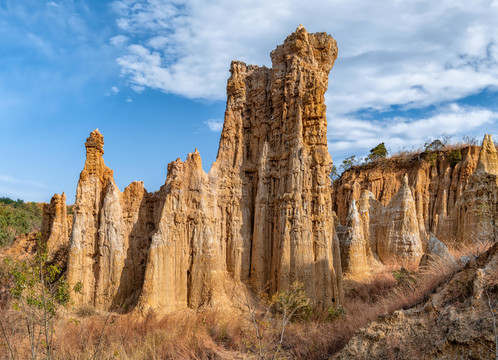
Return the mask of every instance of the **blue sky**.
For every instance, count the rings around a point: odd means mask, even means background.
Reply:
[[[235,59],[254,64],[271,66],[269,52],[301,23],[311,32],[322,31],[330,33],[338,42],[339,56],[331,72],[326,100],[327,105],[329,149],[337,166],[345,156],[365,154],[382,140],[391,151],[416,147],[444,132],[459,140],[463,134],[480,137],[486,132],[498,135],[498,0],[476,1],[359,1],[231,0],[119,0],[115,1],[65,0],[0,0],[0,191],[0,195],[32,201],[49,201],[53,193],[67,192],[68,203],[73,203],[77,181],[85,158],[84,141],[92,129],[99,128],[105,137],[105,162],[114,171],[116,182],[121,190],[133,180],[143,180],[148,191],[155,191],[165,182],[167,163],[199,148],[206,172],[215,158],[225,106],[225,88],[230,62]]]

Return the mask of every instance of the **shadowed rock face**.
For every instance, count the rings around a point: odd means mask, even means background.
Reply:
[[[324,33],[310,34],[301,26],[271,53],[273,67],[269,69],[237,62],[232,63],[227,88],[227,106],[217,159],[208,174],[203,172],[199,152],[190,153],[184,163],[179,159],[169,164],[165,185],[156,193],[147,193],[142,183],[136,182],[120,192],[103,160],[103,137],[96,129],[86,141],[87,159],[78,184],[69,259],[68,280],[72,284],[82,281],[83,293],[76,298],[76,304],[92,304],[103,309],[137,306],[144,311],[151,309],[163,313],[177,309],[207,305],[225,304],[230,301],[225,290],[235,282],[246,282],[257,288],[268,288],[270,293],[286,289],[295,281],[303,282],[310,298],[319,306],[326,307],[339,303],[342,295],[339,243],[334,231],[328,175],[333,164],[327,148],[324,96],[327,87],[328,75],[337,55],[336,40]]]

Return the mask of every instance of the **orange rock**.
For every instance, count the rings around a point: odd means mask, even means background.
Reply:
[[[150,310],[162,313],[187,307],[196,308],[206,305],[225,305],[229,300],[224,289],[231,283],[248,282],[258,289],[268,286],[271,293],[287,289],[296,281],[301,281],[315,305],[327,308],[342,301],[342,279],[338,239],[334,231],[328,175],[333,164],[327,146],[324,95],[327,87],[328,75],[337,55],[336,41],[324,33],[310,34],[301,26],[271,53],[273,69],[232,62],[227,88],[227,106],[217,159],[207,175],[202,169],[201,159],[197,150],[183,162],[179,159],[169,164],[166,182],[158,193],[147,193],[142,183],[132,183],[122,194],[114,183],[111,170],[103,162],[103,137],[96,129],[87,140],[87,159],[78,184],[70,251],[68,277],[71,284],[82,281],[84,294],[75,299],[76,304],[92,304],[103,309],[138,306],[144,312]]]
[[[69,227],[66,206],[66,197],[64,193],[61,195],[55,194],[51,199],[50,204],[44,204],[43,208],[42,227],[41,234],[42,232],[42,240],[46,245],[48,253],[53,254],[60,250],[63,247],[68,247],[69,243]]]

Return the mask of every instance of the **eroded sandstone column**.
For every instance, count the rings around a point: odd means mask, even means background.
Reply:
[[[73,225],[68,263],[68,281],[72,286],[79,282],[82,284],[82,294],[74,294],[74,300],[76,304],[95,304],[95,288],[96,278],[98,272],[97,257],[98,232],[100,223],[100,210],[102,205],[105,187],[112,178],[113,174],[111,170],[105,166],[103,158],[103,137],[97,129],[90,134],[85,144],[86,150],[86,161],[77,186]]]
[[[457,226],[456,237],[456,241],[468,244],[477,244],[481,242],[494,242],[498,237],[498,228],[496,225],[498,222],[498,155],[494,144],[491,135],[485,135],[481,148],[477,165],[475,172],[469,177],[469,185],[457,202],[454,213],[452,215]]]
[[[341,262],[344,274],[344,276],[352,278],[360,279],[368,275],[370,271],[367,246],[370,247],[365,237],[362,224],[358,210],[356,206],[356,202],[353,200],[350,206],[348,218],[346,224],[346,230],[341,250]]]
[[[87,140],[87,159],[78,184],[68,275],[71,284],[82,281],[84,294],[76,298],[77,304],[93,304],[106,309],[137,304],[142,311],[152,310],[163,313],[187,307],[196,308],[206,305],[222,305],[228,302],[227,289],[235,283],[243,282],[260,289],[266,288],[271,293],[287,289],[296,281],[302,282],[307,293],[316,305],[324,307],[340,303],[342,295],[340,254],[338,239],[334,231],[329,178],[332,162],[327,146],[324,95],[327,88],[328,75],[337,55],[336,41],[324,33],[310,34],[301,26],[271,53],[273,69],[232,62],[227,88],[227,106],[217,159],[208,174],[203,172],[199,152],[190,153],[184,163],[179,159],[169,164],[165,185],[156,193],[147,193],[141,183],[132,183],[122,194],[113,182],[112,173],[103,163],[103,136],[95,130]]]
[[[412,193],[408,185],[408,178],[405,176],[403,185],[385,209],[383,213],[380,226],[378,226],[377,241],[377,254],[383,263],[397,263],[416,262],[418,263],[423,253],[419,226],[416,212],[416,208]]]
[[[69,246],[69,239],[68,224],[66,204],[66,197],[64,193],[61,195],[55,194],[51,199],[50,204],[45,204],[43,208],[42,229],[42,241],[46,244],[48,253],[51,254],[55,254],[59,249]]]

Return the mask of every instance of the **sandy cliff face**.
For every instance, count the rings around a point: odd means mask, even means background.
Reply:
[[[491,135],[486,135],[483,142],[479,156],[476,171],[469,177],[469,185],[464,193],[458,199],[454,210],[448,214],[448,223],[453,224],[457,226],[449,226],[452,231],[449,235],[461,242],[472,242],[481,240],[488,241],[496,241],[498,237],[498,157],[497,152],[492,140]]]
[[[486,135],[480,149],[474,146],[463,149],[463,161],[452,167],[447,158],[448,153],[440,152],[437,161],[432,164],[428,161],[416,157],[402,160],[387,160],[380,164],[355,168],[347,172],[334,184],[333,191],[334,206],[339,215],[343,213],[343,207],[359,198],[360,221],[357,227],[362,227],[367,250],[384,263],[397,263],[418,262],[429,242],[430,237],[435,236],[444,243],[471,243],[479,241],[492,241],[498,238],[497,226],[498,207],[498,156],[490,135]],[[355,253],[348,247],[341,247],[342,257],[353,258],[364,255]],[[344,233],[339,225],[337,232],[344,243]],[[402,183],[398,188],[398,177],[405,172]],[[345,222],[350,222],[350,214]],[[395,189],[395,195],[391,196]]]
[[[114,182],[112,170],[106,167],[103,160],[103,136],[95,129],[86,141],[87,158],[78,183],[74,213],[74,217],[68,265],[68,280],[71,284],[82,283],[82,294],[75,294],[75,303],[80,304],[91,304],[101,308],[112,308],[136,304],[141,291],[149,242],[149,233],[153,227],[154,218],[153,213],[154,195],[148,195],[141,182],[134,182],[121,193]]]
[[[169,164],[166,184],[156,193],[147,193],[142,183],[133,183],[121,193],[115,184],[112,173],[103,162],[103,137],[96,129],[86,141],[87,158],[78,184],[69,260],[68,278],[71,284],[83,283],[83,294],[76,299],[77,304],[91,304],[101,308],[134,307],[164,312],[182,308],[226,303],[225,287],[232,282],[246,282],[257,288],[268,288],[271,293],[286,289],[295,281],[303,282],[310,298],[319,306],[327,307],[341,302],[341,269],[338,239],[334,231],[328,175],[333,164],[327,148],[324,96],[327,87],[328,75],[337,55],[336,41],[324,33],[310,34],[301,26],[271,53],[272,69],[233,62],[227,86],[227,106],[217,159],[208,174],[203,172],[199,152],[190,153],[185,162],[178,160]]]
[[[408,158],[391,159],[385,162],[354,168],[344,173],[340,179],[334,183],[333,192],[333,210],[337,213],[340,223],[345,223],[347,215],[347,209],[353,199],[358,201],[365,190],[370,191],[376,199],[386,207],[402,186],[404,177],[408,175],[408,183],[414,199],[419,226],[423,232],[431,232],[443,238],[453,230],[452,224],[447,224],[445,228],[440,225],[441,217],[445,217],[454,210],[457,200],[468,186],[470,176],[476,171],[480,148],[475,145],[461,149],[462,160],[453,167],[448,159],[449,151],[437,153],[437,158],[432,162],[419,155]]]

